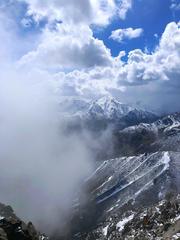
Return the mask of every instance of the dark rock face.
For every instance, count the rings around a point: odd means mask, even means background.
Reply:
[[[13,210],[10,206],[6,206],[2,204],[0,204],[0,240],[48,240],[48,238],[41,234],[35,229],[34,225],[30,222],[27,225],[22,221],[14,214]]]
[[[154,114],[153,113],[141,110],[139,110],[135,109],[131,111],[120,120],[123,121],[126,123],[126,126],[130,126],[139,124],[140,123],[151,123],[157,120],[158,117]]]
[[[26,225],[21,221],[17,219],[9,218],[8,219],[4,218],[0,220],[0,240],[42,240],[49,239],[42,235],[38,232],[36,230],[32,223],[30,222]]]

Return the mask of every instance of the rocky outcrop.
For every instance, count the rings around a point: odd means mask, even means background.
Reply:
[[[157,204],[149,208],[143,209],[137,209],[137,211],[132,212],[127,212],[119,218],[114,215],[110,216],[109,219],[96,229],[92,231],[85,236],[80,236],[79,234],[79,239],[94,240],[92,239],[101,240],[154,240],[156,239],[161,240],[171,240],[180,239],[180,195],[176,196],[172,196],[170,200],[169,197],[165,200],[161,201]]]
[[[48,238],[44,235],[40,234],[36,229],[32,223],[33,222],[29,222],[28,224],[26,224],[22,221],[14,214],[13,209],[9,206],[5,206],[7,205],[0,204],[0,240],[48,240]]]

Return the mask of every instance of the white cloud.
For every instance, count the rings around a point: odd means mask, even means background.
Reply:
[[[121,42],[124,40],[128,39],[132,39],[137,38],[141,36],[143,32],[143,29],[141,28],[137,28],[135,29],[131,28],[127,28],[125,29],[119,29],[112,31],[110,38],[116,41]]]
[[[22,57],[20,64],[27,65],[36,63],[36,67],[69,69],[90,68],[96,66],[104,66],[111,65],[113,60],[109,49],[107,49],[103,42],[93,37],[93,33],[90,27],[91,24],[98,26],[104,26],[108,24],[113,17],[117,15],[119,10],[124,6],[123,1],[118,2],[114,0],[86,0],[88,1],[80,0],[75,1],[73,0],[65,1],[67,0],[43,0],[18,0],[21,2],[26,2],[28,5],[28,10],[25,25],[26,25],[28,19],[28,15],[33,17],[36,22],[44,18],[48,18],[48,23],[36,48]],[[53,31],[51,27],[52,22],[54,24]],[[57,23],[56,20],[63,22],[61,24]]]
[[[42,18],[47,17],[49,21],[60,20],[66,23],[82,23],[103,25],[109,23],[109,21],[114,14],[116,14],[116,4],[114,0],[85,0],[87,1],[81,0],[67,0],[69,1],[63,0],[43,0],[45,1],[39,0],[19,0],[19,1],[28,3],[28,15],[32,15],[37,22]]]
[[[107,93],[118,94],[119,97],[123,97],[122,101],[138,99],[142,100],[143,96],[148,96],[142,101],[146,101],[149,97],[149,103],[160,96],[165,95],[166,99],[162,97],[163,101],[171,99],[176,100],[176,107],[179,102],[179,96],[177,92],[180,88],[180,72],[179,68],[180,64],[180,36],[179,23],[172,22],[167,25],[163,34],[159,36],[160,40],[159,44],[153,52],[149,52],[138,49],[136,49],[128,53],[127,62],[121,61],[121,57],[126,53],[122,51],[117,58],[112,57],[110,50],[106,47],[102,41],[94,38],[90,23],[96,23],[92,14],[95,10],[90,11],[86,9],[86,15],[82,10],[79,22],[75,22],[75,15],[69,18],[64,15],[64,22],[61,24],[53,20],[53,29],[51,26],[51,21],[47,6],[54,11],[57,2],[54,0],[48,5],[49,1],[43,1],[42,5],[37,5],[36,13],[32,16],[40,17],[40,10],[45,9],[45,16],[49,18],[49,22],[43,30],[36,46],[19,60],[20,66],[26,66],[26,72],[35,68],[42,71],[47,70],[52,79],[56,79],[57,88],[61,95],[79,95],[85,97],[96,97]],[[112,17],[114,10],[113,1],[105,1],[101,1],[100,11],[107,12],[106,17],[98,13],[96,21],[100,24],[106,24]],[[126,32],[126,37],[131,38],[137,37],[143,30],[135,31],[138,29],[132,29]],[[100,2],[94,1],[89,1],[91,8],[97,9]],[[70,1],[65,4],[62,0],[62,4],[69,9],[74,6],[74,1]],[[7,30],[5,35],[1,29],[0,34],[4,35],[3,40],[10,39]],[[32,0],[29,7],[36,3],[41,4],[40,0]],[[15,49],[11,40],[9,44],[11,46],[7,49]],[[158,103],[162,105],[162,100],[160,99]],[[5,54],[7,50],[0,52]],[[118,6],[121,2],[116,1]],[[112,4],[110,8],[108,6],[107,4]],[[123,39],[120,33],[119,38]],[[19,48],[21,44],[17,44]],[[170,97],[166,97],[169,93]],[[142,94],[140,89],[143,89]]]
[[[35,48],[25,54],[19,62],[25,66],[34,66],[42,68],[49,68],[54,69],[58,68],[71,70],[82,68],[90,68],[96,66],[104,66],[111,65],[113,60],[109,49],[104,45],[103,41],[94,38],[92,30],[90,26],[104,26],[110,23],[111,19],[116,16],[121,8],[125,8],[124,0],[117,1],[115,0],[75,0],[42,0],[17,0],[18,3],[27,3],[27,13],[21,21],[21,25],[28,28],[32,23],[32,19],[38,23],[42,18],[47,20],[46,28],[42,29],[42,34],[40,40],[36,41],[36,45]],[[129,6],[126,11],[131,7]]]
[[[155,51],[150,53],[137,49],[128,53],[128,59],[127,64],[120,59],[126,54],[122,51],[117,58],[113,58],[108,50],[102,42],[93,38],[91,29],[85,25],[78,25],[78,29],[72,25],[63,29],[63,25],[59,25],[58,30],[54,32],[46,30],[43,35],[42,41],[37,50],[26,55],[21,61],[26,62],[27,66],[31,62],[31,70],[33,66],[45,67],[53,67],[63,66],[61,72],[51,76],[56,79],[60,95],[71,96],[81,96],[85,98],[95,98],[107,94],[114,94],[121,98],[121,101],[134,101],[136,100],[146,102],[150,105],[154,103],[154,106],[162,106],[165,101],[167,106],[173,101],[173,107],[180,107],[179,101],[179,97],[180,81],[180,34],[179,23],[171,22],[166,27],[164,32],[160,38],[159,46],[156,47]],[[68,72],[63,69],[64,68],[69,68]]]
[[[17,0],[20,2],[24,2],[28,4],[28,15],[33,16],[36,21],[38,21],[45,17],[50,21],[58,20],[62,21],[66,23],[82,23],[101,25],[107,25],[114,16],[118,16],[122,19],[125,19],[126,15],[128,11],[132,6],[132,0],[85,0],[67,0],[69,1],[63,0],[43,0],[45,1],[39,0]]]
[[[132,85],[139,85],[146,84],[150,81],[164,82],[164,81],[168,83],[168,85],[173,85],[178,79],[174,76],[180,74],[179,66],[180,64],[180,33],[179,24],[173,22],[168,24],[161,38],[160,43],[156,50],[152,54],[147,54],[137,49],[130,52],[128,56],[128,63],[124,67],[119,73],[118,80],[119,78],[119,84],[123,84]]]
[[[126,17],[128,10],[132,8],[132,0],[121,0],[120,3],[120,5],[118,13],[120,18],[124,20]]]
[[[32,64],[40,67],[47,68],[67,68],[71,69],[80,68],[88,68],[96,66],[104,66],[111,65],[112,58],[109,49],[107,49],[101,40],[95,39],[92,35],[92,30],[86,25],[77,25],[79,26],[71,25],[59,24],[56,30],[52,31],[46,29],[36,50],[32,51],[27,54],[20,60],[20,64],[27,65]]]
[[[122,101],[141,101],[155,107],[161,107],[165,104],[167,108],[173,105],[171,110],[180,108],[179,98],[180,84],[179,80],[180,78],[180,34],[179,23],[171,22],[166,26],[165,30],[160,39],[159,45],[153,53],[146,53],[139,49],[136,49],[128,53],[128,60],[126,64],[118,60],[125,54],[121,52],[119,56],[113,60],[112,67],[98,67],[85,71],[80,70],[64,75],[64,79],[61,78],[64,88],[71,83],[71,94],[75,93],[77,95],[85,97],[100,96],[107,93],[118,94]]]

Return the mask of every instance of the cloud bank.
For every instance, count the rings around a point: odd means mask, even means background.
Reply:
[[[115,18],[119,18],[124,19],[129,11],[133,6],[133,1],[110,1],[87,1],[85,11],[81,9],[85,6],[79,0],[75,5],[74,1],[40,1],[36,0],[32,1],[21,1],[27,3],[27,8],[26,17],[34,20],[38,25],[44,18],[48,22],[42,30],[36,46],[27,52],[18,59],[18,66],[23,69],[39,69],[51,75],[51,79],[55,79],[59,93],[65,96],[77,96],[87,98],[97,98],[104,95],[113,95],[119,98],[122,102],[127,101],[133,103],[137,101],[142,102],[151,108],[164,109],[164,105],[170,106],[173,100],[174,111],[180,109],[178,93],[176,93],[179,86],[178,82],[179,76],[179,26],[179,22],[170,22],[165,28],[155,49],[151,53],[141,49],[135,49],[129,52],[121,51],[117,57],[113,57],[110,51],[102,40],[95,38],[93,32],[93,28],[106,27]],[[144,33],[141,27],[133,28],[118,29],[112,32],[110,39],[120,42],[139,37]],[[158,99],[158,104],[154,104],[154,99]],[[164,99],[168,101],[169,98],[169,103],[164,103]],[[121,60],[126,56],[126,61]]]

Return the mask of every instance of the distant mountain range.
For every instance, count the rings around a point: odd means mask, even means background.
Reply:
[[[114,124],[120,128],[122,128],[140,123],[150,123],[158,119],[158,117],[155,113],[134,107],[127,104],[122,103],[115,99],[111,97],[107,96],[94,101],[88,101],[80,99],[74,99],[64,100],[60,102],[60,111],[63,116],[68,118],[72,120],[72,119],[88,123],[92,126],[92,123],[96,124],[101,122]],[[99,124],[98,125],[100,128]]]

